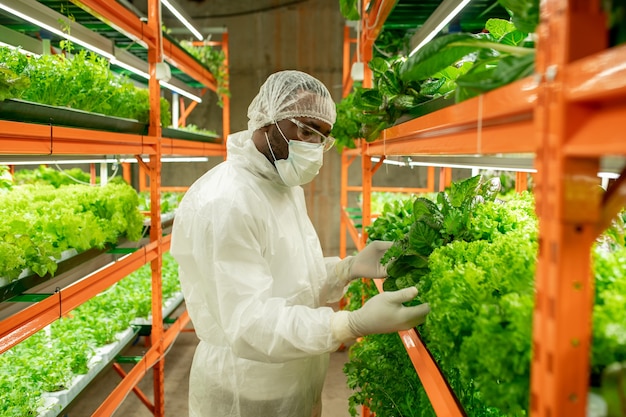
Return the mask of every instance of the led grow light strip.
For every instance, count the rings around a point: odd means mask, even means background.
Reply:
[[[40,57],[43,53],[43,42],[21,33],[2,26],[0,26],[0,44],[23,53]]]
[[[145,62],[138,59],[138,58],[124,50],[115,47],[115,59],[111,60],[111,64],[118,66],[139,76],[147,80],[149,79],[149,75],[147,71],[148,66]],[[203,102],[201,98],[189,91],[185,90],[182,86],[164,82],[162,79],[160,85],[199,103]],[[175,83],[184,84],[176,79],[172,79],[172,83]]]
[[[202,41],[204,38],[202,35],[180,11],[171,4],[169,0],[161,0],[161,3],[186,27],[187,27],[198,40]]]
[[[28,15],[12,8],[0,1],[0,8],[24,20],[47,30],[50,32],[55,34],[95,52],[100,55],[105,57],[110,60],[114,58],[113,54],[106,51],[60,30],[34,17]]]
[[[465,169],[492,170],[501,171],[524,172],[535,173],[536,169],[529,168],[496,166],[485,166],[468,164],[442,163],[435,162],[407,161],[406,162],[389,159],[385,159],[382,163],[391,165],[409,167],[421,166],[430,167],[456,168]],[[374,157],[370,158],[372,162],[379,162],[381,158]]]
[[[199,103],[203,100],[199,97],[182,89],[175,86],[164,81],[160,81],[159,83],[163,86],[171,90],[172,91],[184,96]]]
[[[24,48],[8,44],[1,41],[0,42],[0,47],[6,47],[26,55],[40,56],[40,54],[24,49]]]
[[[30,160],[10,161],[11,160],[0,161],[0,165],[12,165],[16,166],[29,165],[46,165],[57,164],[61,165],[76,164],[105,163],[137,163],[136,158],[119,159],[95,158],[93,159],[78,159],[56,160],[38,160],[34,159]],[[165,157],[160,159],[164,163],[177,162],[205,162],[209,161],[209,157]],[[145,162],[149,162],[149,158],[141,158]]]
[[[411,161],[410,159],[406,161],[400,161],[392,159],[384,159],[382,163],[390,165],[406,167],[414,167],[418,166],[447,168],[468,169],[480,171],[490,170],[495,171],[522,172],[531,173],[535,173],[538,171],[533,168],[526,168],[519,166],[515,167],[511,166],[481,165],[475,165],[468,163],[451,163],[447,162],[443,163],[439,162],[421,161]],[[597,173],[597,176],[603,180],[603,188],[605,188],[609,180],[619,178],[619,173],[603,170]],[[371,162],[379,162],[381,158],[375,157],[371,157]],[[611,169],[614,168],[609,165],[605,168]]]
[[[440,4],[435,11],[424,24],[411,40],[411,44],[417,44],[408,56],[410,56],[414,54],[437,35],[466,5],[472,0],[446,0]],[[433,25],[435,27],[422,38],[422,33],[424,33]],[[453,7],[451,11],[447,13],[445,11],[451,7]],[[442,19],[440,16],[441,14],[446,14]],[[455,5],[454,3],[459,3]]]
[[[149,74],[131,65],[127,64],[116,58],[115,58],[109,62],[113,65],[114,65],[118,66],[139,76],[146,79],[149,79]]]
[[[64,20],[64,16],[35,1],[29,0],[0,0],[0,8],[24,20],[49,31],[61,37],[69,40],[107,58],[111,64],[118,66],[149,80],[149,73],[137,67],[145,63],[138,62],[136,57],[127,51],[115,48],[111,41],[91,31],[78,23],[72,23],[72,30],[75,35],[80,35],[80,37],[70,35],[53,26],[59,18]],[[161,82],[162,86],[176,92],[197,102],[202,102],[201,98],[191,92],[184,90],[183,87]],[[0,35],[7,35],[3,39],[14,44],[20,39],[21,34],[6,30],[0,27]],[[110,49],[111,53],[104,50]]]

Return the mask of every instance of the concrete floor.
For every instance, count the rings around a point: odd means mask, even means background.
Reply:
[[[194,332],[185,332],[180,334],[168,353],[165,362],[165,413],[167,417],[188,417],[187,399],[189,370],[195,348],[197,344],[197,339]],[[349,417],[348,406],[348,399],[350,392],[346,385],[346,378],[342,369],[348,358],[347,350],[331,353],[330,365],[323,393],[323,410],[322,417]],[[61,415],[65,417],[88,417],[92,414],[121,380],[117,373],[111,369],[97,377]],[[151,413],[140,401],[136,395],[131,392],[113,415],[117,417],[152,417]],[[148,372],[137,386],[152,400],[152,373]],[[138,342],[122,353],[125,355],[139,355],[145,350],[142,337]],[[122,364],[123,368],[129,370],[133,365]]]

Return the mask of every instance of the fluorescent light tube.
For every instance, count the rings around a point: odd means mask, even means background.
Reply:
[[[120,159],[94,158],[92,159],[43,160],[25,160],[9,161],[11,160],[0,161],[0,165],[11,165],[15,166],[46,165],[56,164],[61,165],[78,165],[94,163],[106,164],[107,163],[138,163],[135,158]],[[209,157],[162,157],[160,161],[164,163],[175,162],[205,162],[209,161]],[[148,162],[150,158],[142,158],[143,162]]]
[[[163,81],[159,81],[160,85],[188,98],[197,102],[199,103],[203,102],[201,98],[195,95],[184,90],[173,85]]]
[[[415,53],[431,40],[471,1],[469,0],[446,0],[440,5],[414,36],[411,43],[418,43],[414,48],[409,55],[410,56]],[[453,9],[442,17],[438,15],[446,12],[440,10],[445,10],[453,6]],[[429,27],[434,25],[434,27],[429,33],[422,38],[422,32],[430,30]]]
[[[149,79],[149,74],[123,62],[115,58],[114,58],[109,62],[113,65],[114,65],[118,66],[146,79]]]
[[[24,20],[34,24],[68,40],[84,47],[108,59],[112,59],[114,58],[112,54],[82,40],[64,32],[57,28],[47,24],[40,20],[14,9],[0,2],[0,8]]]
[[[1,41],[0,42],[0,46],[4,47],[8,47],[9,49],[16,50],[16,51],[26,55],[40,56],[41,55],[31,51],[29,51],[20,47],[8,44]]]
[[[161,0],[161,3],[186,27],[187,27],[198,40],[202,41],[204,38],[202,35],[180,11],[175,7],[171,4],[169,0]]]

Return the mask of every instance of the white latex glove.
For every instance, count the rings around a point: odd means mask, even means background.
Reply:
[[[331,324],[333,335],[342,343],[365,335],[374,334],[391,333],[412,328],[424,322],[427,314],[431,311],[429,305],[425,303],[417,306],[405,307],[402,303],[410,301],[417,295],[417,290],[414,286],[400,290],[391,292],[384,292],[371,298],[359,309],[351,312],[343,311],[336,312],[332,319]]]
[[[381,259],[385,253],[393,244],[393,242],[383,241],[373,241],[355,256],[347,257],[338,263],[336,267],[337,274],[340,280],[345,284],[354,279],[363,277],[366,278],[382,278],[387,276],[386,267],[380,263]]]

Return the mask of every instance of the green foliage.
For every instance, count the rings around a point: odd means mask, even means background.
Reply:
[[[413,286],[418,284],[422,276],[428,273],[427,260],[432,251],[455,240],[471,240],[473,236],[471,217],[477,206],[487,201],[494,201],[499,188],[497,181],[482,181],[480,175],[453,184],[449,190],[437,194],[437,202],[421,197],[414,200],[413,207],[413,222],[405,235],[395,241],[393,245],[384,256],[382,262],[387,265],[388,278],[384,282],[384,290],[393,290]]]
[[[143,227],[143,218],[138,209],[139,202],[137,194],[131,187],[123,183],[116,184],[111,183],[103,187],[94,187],[79,185],[73,185],[56,188],[51,185],[26,185],[13,187],[11,191],[0,195],[0,276],[10,280],[17,278],[24,269],[29,269],[41,276],[55,273],[58,261],[65,250],[72,249],[80,252],[93,248],[102,248],[109,244],[115,244],[123,235],[133,242],[140,239]]]
[[[29,87],[28,86],[30,81],[26,78],[17,74],[9,68],[4,63],[0,62],[0,102],[8,98],[12,98],[21,95],[22,91]]]
[[[211,45],[195,46],[191,42],[182,40],[180,44],[184,49],[200,62],[207,67],[216,80],[217,84],[216,92],[218,97],[218,105],[223,108],[223,95],[230,97],[230,94],[228,82],[228,69],[225,63],[225,56],[224,51],[212,47]]]
[[[511,16],[511,19],[516,28],[523,32],[530,33],[534,33],[539,21],[539,0],[498,0],[498,3],[504,7],[508,11]]]
[[[626,315],[624,311],[626,300],[626,246],[614,247],[609,251],[604,245],[598,245],[594,251],[595,301],[593,312],[593,331],[592,362],[593,370],[599,372],[607,366],[613,363],[626,361]]]
[[[499,234],[490,241],[480,240],[470,242],[458,240],[433,251],[429,259],[430,273],[425,276],[419,286],[421,300],[429,302],[432,310],[426,320],[428,346],[438,353],[439,365],[445,370],[458,370],[459,382],[466,386],[470,384],[479,392],[484,403],[499,409],[506,415],[515,416],[525,415],[529,393],[531,328],[532,309],[534,301],[534,271],[537,249],[536,233],[532,236],[518,232],[510,232],[506,234]]]
[[[8,166],[0,165],[0,193],[5,192],[13,187],[14,181]]]
[[[204,129],[197,126],[193,124],[187,124],[186,126],[178,127],[179,131],[180,130],[196,133],[205,135],[213,137],[218,137],[218,135],[216,131]]]
[[[353,311],[358,309],[370,298],[378,293],[378,289],[372,280],[365,279],[351,281],[346,290],[344,297],[347,301],[347,303],[343,310]]]
[[[350,361],[345,364],[344,372],[347,376],[347,385],[354,391],[349,400],[349,411],[352,417],[359,415],[357,405],[365,405],[378,416],[396,416],[401,417],[434,416],[434,412],[398,335],[394,334],[367,335],[350,348]]]
[[[377,38],[374,44],[374,57],[378,57],[389,58],[402,55],[403,56],[407,55],[410,51],[410,44],[413,31],[407,31],[403,29],[398,29],[384,28]]]
[[[136,88],[132,81],[126,77],[117,75],[110,71],[108,61],[93,53],[80,51],[70,59],[62,55],[44,55],[40,57],[31,56],[25,59],[19,56],[24,54],[0,46],[0,57],[9,70],[25,82],[4,98],[18,98],[37,103],[55,106],[62,106],[105,115],[133,119],[143,123],[149,123],[149,90]],[[171,122],[171,115],[168,101],[161,97],[161,124],[167,127]]]
[[[404,216],[399,218],[395,230],[407,230],[400,240],[406,244],[399,253],[408,258],[403,265],[405,275],[394,280],[397,287],[417,285],[419,297],[411,303],[428,302],[432,310],[419,332],[469,417],[527,416],[530,385],[530,367],[532,347],[532,319],[535,295],[534,280],[538,246],[538,226],[532,193],[510,194],[506,202],[492,197],[496,190],[489,181],[477,181],[475,177],[453,185],[447,192],[438,194],[437,201],[416,198],[410,216],[420,225],[411,224],[408,231]],[[600,372],[611,364],[626,361],[626,267],[626,249],[624,235],[625,212],[614,220],[612,227],[599,239],[592,253],[595,279],[595,301],[593,311],[593,341],[591,353],[592,371]],[[398,415],[404,404],[416,404],[422,396],[410,389],[410,399],[400,386],[413,378],[405,367],[414,372],[411,364],[400,364],[396,356],[387,352],[404,349],[398,338],[378,339],[366,337],[351,349],[350,363],[344,368],[350,383],[357,391],[350,399],[353,411],[359,403],[374,407],[382,403],[380,415]],[[349,309],[359,308],[361,302],[372,296],[361,280],[351,284],[348,292],[357,301],[348,303]],[[384,211],[380,218],[393,230],[392,217]],[[403,211],[403,203],[388,206],[396,215]],[[375,227],[375,221],[371,228],[380,238],[386,231]],[[432,248],[428,245],[438,239],[447,241]],[[428,256],[419,254],[430,251]]]
[[[363,88],[357,83],[352,93],[341,101],[337,106],[338,110],[337,123],[340,127],[332,132],[340,137],[341,146],[354,147],[350,142],[361,137],[368,141],[376,140],[382,130],[390,126],[399,118],[419,111],[419,105],[433,98],[433,96],[421,94],[421,82],[401,79],[400,69],[403,61],[397,58],[388,60],[378,57],[370,61],[368,65],[372,71],[374,79],[374,88]]]
[[[626,1],[622,0],[603,0],[602,5],[608,16],[609,37],[610,45],[613,46],[620,45],[626,42]]]
[[[413,221],[413,200],[401,200],[386,202],[381,214],[371,225],[366,228],[369,240],[375,240],[394,241],[402,238],[408,231]]]
[[[360,12],[358,8],[358,4],[359,4],[357,0],[340,0],[340,11],[343,17],[347,20],[357,21],[360,20]]]
[[[534,70],[534,54],[518,56],[511,55],[484,60],[479,63],[474,65],[464,76],[458,78],[456,81],[458,88],[456,91],[456,98],[457,102],[479,95],[510,83],[516,80],[521,79],[532,74]]]
[[[72,185],[78,183],[90,183],[90,175],[78,167],[65,170],[59,170],[41,165],[37,169],[33,170],[22,169],[15,172],[14,179],[16,185],[29,184],[48,184],[57,188],[63,185]]]
[[[184,192],[161,192],[160,199],[160,203],[161,213],[167,213],[175,211],[178,207],[180,202],[184,196]],[[139,211],[150,211],[151,201],[150,191],[144,191],[139,193]]]
[[[28,62],[28,57],[24,54],[6,47],[0,47],[0,101],[10,98],[20,97],[24,91],[29,87],[30,81],[27,77],[20,75]]]
[[[361,110],[356,105],[355,100],[356,90],[354,90],[339,102],[336,105],[337,117],[332,129],[331,135],[336,139],[335,143],[335,147],[339,153],[345,148],[356,148],[355,139],[361,138],[361,118],[363,114]],[[360,83],[355,83],[355,89],[360,89]]]
[[[52,392],[68,389],[77,375],[87,373],[94,364],[94,357],[98,348],[116,341],[120,332],[128,329],[135,318],[147,318],[151,311],[151,269],[148,263],[105,291],[75,309],[67,315],[0,355],[0,415],[14,417],[34,416],[40,414],[39,407],[44,406],[42,392]],[[169,253],[165,253],[163,257],[162,280],[163,302],[167,301],[180,291],[180,285],[178,279],[178,265]]]
[[[463,74],[459,75],[455,80],[457,87],[455,91],[457,102],[470,98],[482,93],[489,91],[530,75],[534,70],[534,50],[531,43],[526,42],[528,32],[521,32],[508,22],[500,19],[490,19],[486,24],[486,28],[490,33],[479,34],[455,33],[441,36],[428,43],[416,53],[407,59],[402,68],[401,75],[405,80],[419,80],[437,77],[437,73],[449,67],[456,67],[461,60],[472,63]]]
[[[463,58],[477,50],[477,46],[486,35],[475,35],[463,33],[454,33],[439,37],[429,42],[417,52],[408,58],[403,64],[401,71],[401,77],[405,80],[425,80],[445,68],[454,64]]]
[[[489,19],[486,24],[487,33],[476,34],[464,33],[451,33],[434,39],[408,58],[401,57],[381,51],[368,64],[373,74],[373,87],[365,89],[357,83],[352,92],[338,104],[337,129],[332,132],[339,138],[340,149],[344,147],[353,148],[355,139],[376,140],[380,135],[381,131],[392,126],[400,120],[415,118],[439,108],[435,105],[429,107],[424,104],[437,98],[453,96],[459,102],[489,91],[530,75],[534,70],[535,52],[533,42],[528,41],[528,32],[524,32],[508,21],[500,19]],[[403,47],[396,44],[396,51]]]

